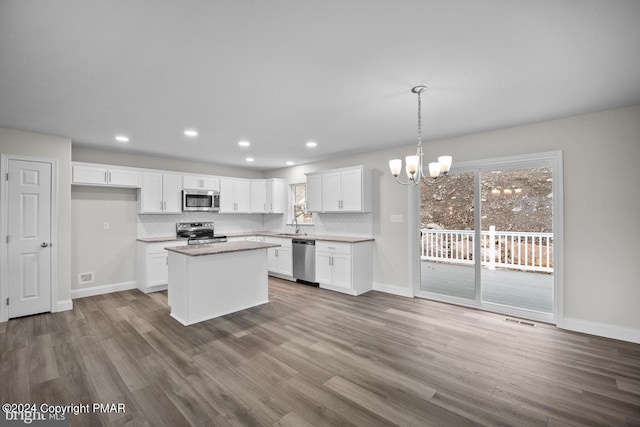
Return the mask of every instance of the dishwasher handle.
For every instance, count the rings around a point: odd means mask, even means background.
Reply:
[[[292,239],[292,244],[313,245],[315,245],[315,240],[305,239],[294,239],[296,238]]]

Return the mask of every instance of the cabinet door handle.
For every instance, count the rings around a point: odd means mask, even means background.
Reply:
[[[111,183],[111,172],[108,172],[108,182]]]
[[[104,177],[105,183],[108,183],[108,178],[107,173],[105,170]]]

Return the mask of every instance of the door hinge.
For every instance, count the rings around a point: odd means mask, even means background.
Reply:
[[[6,243],[10,243],[10,237],[8,234],[6,237]]]
[[[9,298],[7,298],[6,300],[6,304],[8,307],[9,303]]]
[[[7,171],[6,176],[6,181],[10,180],[9,179],[9,174]]]

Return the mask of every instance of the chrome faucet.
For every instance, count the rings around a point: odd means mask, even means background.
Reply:
[[[301,233],[299,232],[301,231],[298,222],[297,217],[294,212],[294,219],[295,231],[294,231],[296,235]]]

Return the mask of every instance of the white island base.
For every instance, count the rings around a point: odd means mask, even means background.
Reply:
[[[193,256],[178,252],[170,251],[168,260],[169,268],[168,303],[171,309],[171,316],[186,326],[266,303],[268,302],[267,248],[255,249]]]

